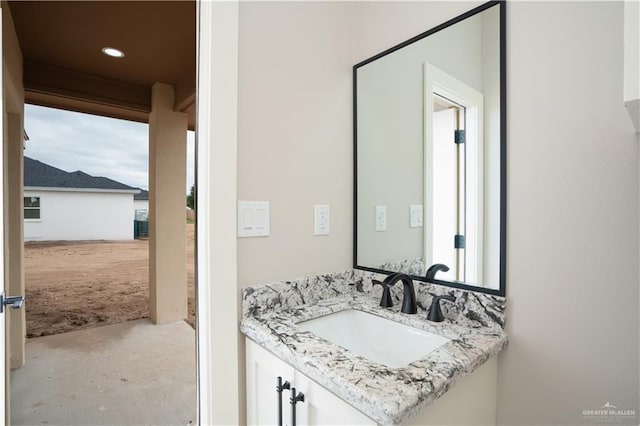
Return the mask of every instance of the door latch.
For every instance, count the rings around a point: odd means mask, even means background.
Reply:
[[[17,309],[21,308],[25,300],[24,296],[5,296],[3,291],[0,295],[0,313],[4,313],[4,307],[9,306],[13,309]]]

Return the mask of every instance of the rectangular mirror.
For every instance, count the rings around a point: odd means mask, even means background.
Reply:
[[[506,145],[505,2],[489,2],[354,66],[354,135],[355,161],[354,268],[384,273],[401,272],[412,275],[414,279],[501,295],[505,295],[506,187]],[[427,270],[434,264],[445,264],[434,278],[426,278]]]

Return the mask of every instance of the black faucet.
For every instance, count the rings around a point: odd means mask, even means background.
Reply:
[[[455,296],[449,295],[442,295],[438,296],[434,294],[430,294],[433,296],[431,306],[427,318],[428,320],[436,322],[442,322],[444,319],[441,309],[439,301],[442,299],[447,300],[453,302],[456,300]]]
[[[449,267],[443,264],[435,264],[428,268],[428,269],[426,273],[426,281],[429,282],[434,282],[435,280],[435,275],[438,271],[442,271],[445,272],[449,271]]]
[[[389,286],[393,286],[397,281],[402,281],[403,285],[403,300],[402,305],[401,312],[409,314],[417,314],[417,306],[415,292],[412,279],[408,275],[401,273],[397,273],[392,276],[388,277],[389,281]]]
[[[409,314],[413,314],[417,313],[417,306],[415,292],[412,279],[408,275],[401,273],[393,273],[386,277],[383,282],[376,280],[372,281],[375,286],[377,284],[383,287],[382,297],[380,303],[380,307],[392,307],[393,304],[389,289],[398,281],[403,281],[403,292],[404,292],[401,312]]]

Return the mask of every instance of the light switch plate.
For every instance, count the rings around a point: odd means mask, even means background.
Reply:
[[[410,227],[422,227],[423,225],[423,205],[410,205]]]
[[[385,205],[379,205],[375,207],[375,231],[378,232],[387,231],[387,210]]]
[[[258,237],[270,235],[270,205],[268,201],[238,201],[237,208],[237,237]]]
[[[314,235],[329,235],[330,231],[330,205],[314,205]]]

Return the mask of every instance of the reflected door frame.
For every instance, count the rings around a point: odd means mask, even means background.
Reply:
[[[466,136],[465,147],[466,153],[465,192],[466,216],[465,237],[465,269],[467,282],[479,282],[483,276],[483,243],[484,215],[483,190],[484,182],[484,164],[483,121],[484,117],[483,102],[483,94],[429,63],[425,62],[423,66],[424,114],[423,120],[424,162],[424,215],[423,250],[426,269],[434,263],[434,249],[431,237],[435,229],[433,195],[434,197],[434,177],[432,164],[435,160],[434,153],[433,117],[435,96],[439,96],[465,108],[465,126]],[[475,181],[470,179],[469,176],[476,176]],[[453,238],[452,238],[451,245],[453,250]],[[452,134],[452,146],[454,142]]]

